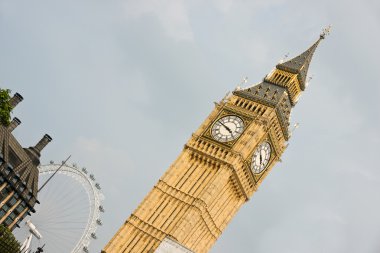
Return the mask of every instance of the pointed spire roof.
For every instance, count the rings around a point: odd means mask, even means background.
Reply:
[[[278,64],[276,67],[278,69],[289,72],[294,74],[298,74],[298,78],[300,85],[301,90],[305,90],[305,86],[307,75],[308,69],[314,53],[317,47],[321,41],[322,40],[329,34],[330,30],[330,25],[329,27],[324,29],[319,38],[311,47],[301,54],[283,63]]]

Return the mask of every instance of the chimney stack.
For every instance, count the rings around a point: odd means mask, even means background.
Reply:
[[[18,105],[17,104],[23,100],[23,98],[19,93],[15,93],[13,97],[11,98],[9,102],[10,102],[11,107],[14,108]]]
[[[48,134],[45,134],[41,140],[34,146],[34,149],[38,151],[40,153],[44,148],[52,139]]]
[[[11,132],[12,132],[17,126],[21,124],[21,121],[16,117],[14,118],[13,119],[8,127],[10,133]]]

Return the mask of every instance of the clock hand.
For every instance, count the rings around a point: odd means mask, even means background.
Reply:
[[[232,133],[231,129],[221,122],[220,122],[222,126],[224,126],[229,133],[232,134]]]
[[[262,162],[262,155],[260,151],[260,165]]]

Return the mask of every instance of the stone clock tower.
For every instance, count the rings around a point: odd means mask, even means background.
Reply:
[[[296,104],[301,92],[305,89],[308,68],[314,52],[321,41],[329,31],[325,29],[318,40],[307,50],[297,57],[280,64],[258,84],[245,89],[237,89],[217,104],[214,109],[192,136],[186,144],[182,152],[136,209],[104,248],[102,253],[145,253],[192,252],[201,253],[208,252],[222,232],[243,204],[247,202],[273,167],[279,160],[285,149],[290,136],[289,129],[289,118],[292,107]]]

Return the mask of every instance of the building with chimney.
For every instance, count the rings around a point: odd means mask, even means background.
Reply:
[[[42,139],[34,146],[28,148],[24,148],[13,135],[12,132],[21,122],[16,116],[9,125],[0,124],[0,223],[12,230],[28,215],[35,212],[34,205],[39,203],[37,199],[38,189],[38,181],[39,173],[38,166],[40,163],[41,152],[44,148],[52,139],[48,134],[44,135]],[[16,107],[18,103],[22,101],[23,97],[19,93],[15,93],[13,97],[9,100],[12,109]]]

